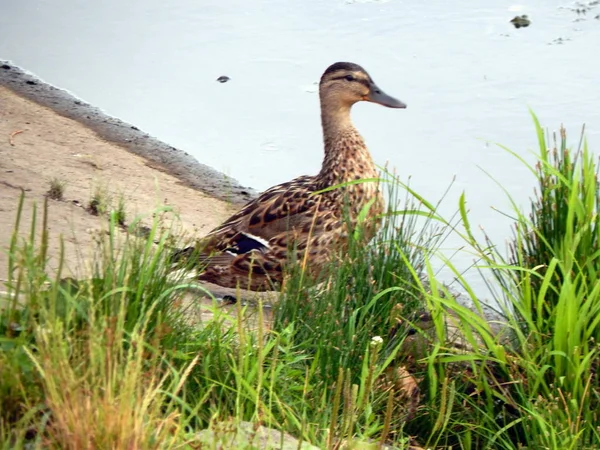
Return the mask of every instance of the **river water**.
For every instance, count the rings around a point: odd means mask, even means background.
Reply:
[[[447,216],[457,209],[457,198],[464,189],[474,226],[481,225],[497,244],[510,237],[509,221],[493,209],[508,210],[509,203],[496,181],[502,184],[519,204],[526,205],[535,180],[515,158],[492,143],[500,142],[532,162],[536,139],[527,107],[531,107],[551,132],[564,123],[576,144],[576,136],[585,121],[592,149],[598,143],[600,132],[600,12],[598,1],[572,3],[561,0],[533,0],[522,5],[500,0],[490,2],[433,0],[426,2],[399,0],[219,0],[107,0],[92,2],[81,0],[0,0],[0,59],[9,59],[49,82],[191,154],[203,162],[258,190],[303,174],[315,174],[320,168],[322,149],[318,97],[315,85],[324,69],[334,61],[351,61],[363,65],[382,89],[409,104],[407,110],[393,110],[370,104],[358,104],[352,115],[379,165],[387,163],[428,200],[436,201],[455,178],[455,183],[441,209]],[[533,21],[528,28],[514,29],[509,20],[524,13]],[[459,266],[467,266],[472,258],[464,254],[454,257]],[[448,255],[461,243],[456,238],[446,241]],[[232,78],[226,83],[215,82],[222,74]]]

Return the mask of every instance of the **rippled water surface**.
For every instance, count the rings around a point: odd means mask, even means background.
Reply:
[[[382,89],[408,103],[407,110],[393,110],[370,104],[357,104],[352,115],[378,164],[390,163],[420,193],[434,202],[456,176],[456,181],[442,210],[448,214],[455,210],[458,196],[465,189],[474,224],[481,224],[497,243],[509,236],[509,222],[491,208],[508,209],[508,200],[490,177],[494,177],[523,205],[532,191],[533,178],[510,154],[488,142],[500,142],[531,160],[527,153],[537,145],[527,107],[533,108],[550,131],[564,123],[574,136],[585,121],[592,148],[597,148],[600,132],[600,20],[600,7],[591,2],[579,4],[549,0],[536,0],[520,5],[511,2],[439,1],[253,0],[182,0],[171,2],[152,0],[107,0],[92,2],[80,0],[2,0],[0,7],[0,58],[9,59],[46,80],[194,155],[199,160],[259,190],[302,174],[316,173],[321,165],[322,149],[318,99],[315,83],[328,65],[341,59],[362,64]],[[516,15],[527,14],[533,22],[528,28],[514,29],[508,21]],[[224,74],[232,79],[222,85],[214,80]],[[457,261],[465,266],[471,258],[462,254]],[[459,241],[448,241],[447,247],[456,247]],[[586,14],[574,11],[584,5]]]

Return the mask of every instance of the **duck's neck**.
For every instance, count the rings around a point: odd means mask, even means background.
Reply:
[[[376,167],[362,137],[352,123],[350,116],[350,106],[343,104],[330,104],[322,101],[321,110],[325,156],[319,177],[324,185],[334,185],[360,178],[370,178],[377,175]]]

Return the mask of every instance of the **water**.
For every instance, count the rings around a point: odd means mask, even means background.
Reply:
[[[536,142],[527,107],[532,107],[550,131],[564,123],[573,138],[584,121],[593,149],[600,133],[600,59],[596,56],[600,42],[600,6],[591,5],[585,16],[569,9],[575,5],[558,0],[535,0],[521,6],[509,2],[433,1],[255,0],[204,1],[112,0],[91,3],[81,0],[3,0],[0,9],[0,58],[8,59],[114,115],[195,156],[199,160],[259,190],[303,174],[315,174],[320,168],[322,149],[318,99],[314,84],[330,63],[347,60],[363,65],[382,89],[408,103],[408,110],[392,110],[368,103],[355,106],[353,116],[377,163],[389,162],[420,193],[434,202],[456,176],[456,181],[441,211],[448,215],[455,211],[460,191],[466,191],[473,224],[482,226],[495,242],[503,242],[510,234],[508,221],[492,209],[509,209],[506,197],[490,177],[502,184],[519,203],[526,205],[534,180],[527,170],[511,156],[489,142],[500,142],[529,159]],[[515,30],[508,21],[517,14],[529,14],[532,26]],[[456,263],[466,267],[472,257],[460,254]],[[232,79],[222,85],[214,80],[224,74]],[[449,240],[448,254],[460,241]]]

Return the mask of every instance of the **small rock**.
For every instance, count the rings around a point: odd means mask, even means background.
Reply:
[[[12,67],[6,64],[2,64],[4,65],[0,66],[2,69],[8,70],[12,69],[10,68]]]
[[[531,24],[531,20],[529,19],[527,15],[519,15],[521,16],[516,16],[509,22],[512,23],[515,28],[527,27]]]
[[[221,300],[222,300],[223,303],[228,305],[232,305],[237,303],[237,299],[235,296],[229,295],[224,295]]]
[[[255,427],[251,422],[241,422],[237,425],[231,422],[220,422],[214,424],[208,429],[203,430],[196,434],[196,443],[204,444],[209,448],[218,448],[224,450],[232,450],[242,448],[259,448],[265,450],[318,450],[318,447],[313,446],[306,442],[301,443],[293,437],[278,430],[272,429],[262,426]]]
[[[34,81],[28,80],[27,82],[26,80],[26,84],[31,85],[36,85],[38,84]]]
[[[230,79],[230,77],[224,75],[220,76],[215,80],[221,83],[224,83],[229,81]]]

